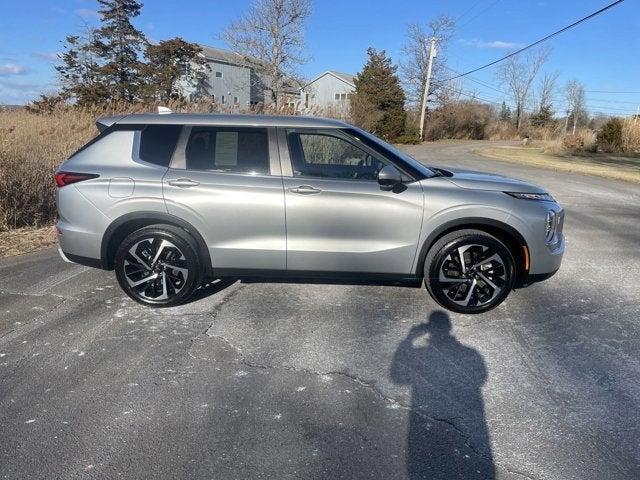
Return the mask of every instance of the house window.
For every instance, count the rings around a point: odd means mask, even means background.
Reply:
[[[221,103],[224,104],[225,104],[225,97],[223,94],[221,97]]]
[[[340,96],[340,100],[342,101],[346,100],[346,93],[342,93]]]
[[[339,100],[340,99],[340,95],[339,93],[335,93],[335,97],[334,95],[335,100]]]
[[[239,100],[237,96],[235,96],[234,95],[233,100],[234,105],[238,105],[239,104]]]
[[[221,78],[223,77],[223,73],[220,71],[216,71],[215,73],[215,77],[217,78]]]

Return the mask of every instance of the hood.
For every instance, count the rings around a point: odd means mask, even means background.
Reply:
[[[465,170],[446,168],[448,169],[442,169],[435,166],[435,170],[439,171],[452,183],[461,188],[468,189],[498,191],[509,192],[532,193],[547,193],[547,190],[537,185],[497,174],[487,173]]]

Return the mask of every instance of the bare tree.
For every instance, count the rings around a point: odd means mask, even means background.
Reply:
[[[542,66],[546,61],[550,52],[547,48],[539,51],[514,56],[507,59],[498,71],[498,78],[510,91],[515,108],[515,117],[517,129],[521,129],[526,104],[529,99],[532,84]]]
[[[551,111],[553,104],[553,99],[556,87],[556,83],[559,75],[558,71],[551,73],[545,73],[541,78],[538,84],[538,91],[537,95],[538,99],[538,112]]]
[[[245,57],[247,63],[266,74],[266,86],[270,93],[272,101],[278,106],[279,93],[283,91],[288,78],[293,78],[297,67],[306,61],[304,54],[304,25],[311,12],[311,0],[254,0],[246,15],[231,24],[223,34],[223,38],[232,49]]]
[[[573,118],[573,128],[572,133],[575,134],[578,120],[578,117],[586,115],[586,99],[584,86],[576,80],[570,80],[565,87],[565,97],[567,104],[568,110]],[[565,132],[566,130],[566,122],[565,124]]]
[[[437,43],[437,53],[432,68],[431,93],[439,97],[448,98],[449,94],[444,81],[447,76],[452,76],[451,72],[447,73],[446,62],[446,51],[448,43],[455,30],[455,20],[447,15],[442,15],[429,22],[425,27],[418,23],[409,24],[407,28],[406,41],[401,51],[404,59],[400,64],[400,72],[407,95],[407,99],[410,105],[417,106],[421,104],[427,72],[431,39],[436,37]]]

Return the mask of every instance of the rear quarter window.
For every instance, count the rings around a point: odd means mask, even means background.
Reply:
[[[168,167],[182,129],[182,125],[147,125],[141,132],[139,155],[140,160],[160,166],[164,167]]]

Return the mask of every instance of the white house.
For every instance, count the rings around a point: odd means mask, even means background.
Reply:
[[[347,111],[349,107],[349,101],[355,89],[354,79],[354,75],[332,71],[326,71],[315,78],[302,87],[301,92],[301,103],[304,108],[311,111],[318,109],[324,110],[331,109],[338,111]]]

